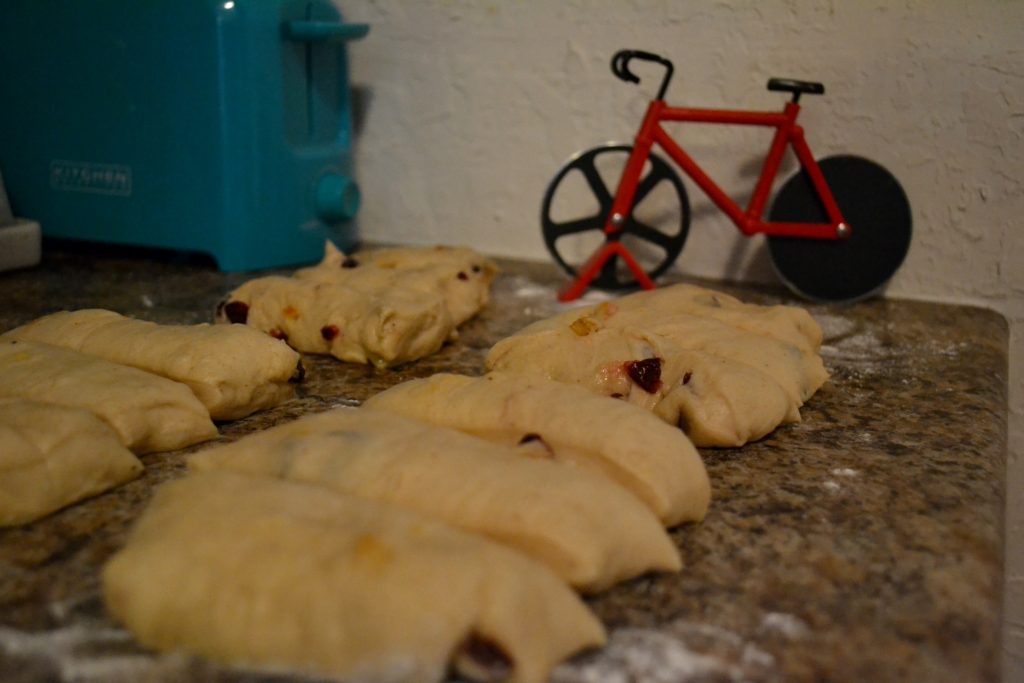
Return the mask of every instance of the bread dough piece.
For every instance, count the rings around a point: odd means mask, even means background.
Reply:
[[[480,378],[437,373],[431,377],[404,382],[370,398],[363,407],[395,412],[506,444],[522,444],[552,458],[599,471],[635,494],[668,526],[704,518],[710,499],[710,486],[703,463],[690,441],[677,429],[666,424],[648,412],[626,402],[595,395],[583,387],[521,375],[493,374]]]
[[[92,356],[42,343],[0,339],[0,397],[17,398],[90,410],[113,428],[124,445],[136,453],[173,450],[217,437],[217,430],[204,407],[186,385],[133,368],[117,364]]]
[[[317,354],[329,354],[341,360],[356,363],[371,363],[378,367],[388,367],[429,355],[437,351],[450,336],[454,327],[443,297],[436,293],[397,290],[371,295],[342,284],[276,276],[270,276],[252,280],[233,291],[218,309],[218,322],[242,322],[282,339],[299,351]]]
[[[603,627],[573,592],[541,565],[485,539],[401,509],[307,485],[223,472],[194,474],[162,486],[132,532],[126,547],[108,562],[101,575],[107,608],[144,646],[162,650],[182,650],[228,664],[293,669],[363,681],[440,681],[450,661],[464,675],[476,677],[508,671],[508,680],[525,683],[542,682],[556,663],[585,647],[604,644]]]
[[[494,263],[470,250],[447,247],[379,250],[347,257],[328,241],[324,259],[317,266],[301,269],[291,278],[272,276],[250,281],[233,291],[217,309],[217,321],[245,323],[287,341],[292,347],[307,353],[330,354],[345,361],[388,367],[429,355],[440,349],[444,342],[457,336],[456,327],[477,313],[488,301],[490,284],[498,272]]]
[[[227,469],[250,474],[284,478],[324,486],[340,492],[404,507],[504,543],[546,564],[562,578],[583,591],[594,592],[650,570],[680,570],[679,553],[652,513],[636,498],[602,476],[549,461],[522,458],[513,447],[503,447],[450,429],[443,429],[388,412],[364,409],[341,408],[303,418],[244,438],[231,444],[202,451],[188,460],[192,470]]]
[[[4,334],[3,338],[48,343],[147,371],[188,385],[216,420],[236,419],[278,404],[294,395],[294,379],[301,376],[300,356],[283,343],[247,326],[164,325],[128,318],[108,310],[88,309],[48,315]]]
[[[792,404],[787,421],[799,421],[799,408],[829,378],[819,354],[781,340],[718,321],[713,318],[673,310],[670,296],[654,297],[650,305],[639,306],[635,305],[620,306],[617,301],[608,302],[577,312],[572,311],[531,324],[516,334],[526,336],[545,331],[569,328],[584,336],[600,328],[637,329],[669,340],[682,349],[711,355],[725,360],[750,366],[772,378],[786,393]]]
[[[738,446],[766,435],[783,422],[799,419],[798,406],[771,377],[748,365],[723,360],[706,353],[687,351],[667,338],[633,328],[599,328],[581,335],[569,327],[507,337],[492,348],[486,359],[488,370],[578,384],[598,394],[620,398],[651,411],[668,423],[679,426],[696,446]]]
[[[806,310],[795,306],[775,305],[767,306],[745,303],[727,294],[687,284],[677,284],[651,290],[638,292],[617,299],[613,302],[622,311],[641,309],[652,311],[668,311],[704,316],[752,332],[792,344],[805,351],[818,351],[822,341],[822,332],[820,326]]]
[[[92,413],[84,410],[15,399],[0,399],[0,527],[28,523],[78,501],[98,494],[133,479],[142,472],[143,466],[135,456],[123,446],[111,428]]]
[[[369,250],[348,257],[328,241],[324,258],[317,266],[297,270],[295,278],[344,284],[358,290],[377,295],[398,289],[429,294],[442,294],[453,324],[458,326],[476,315],[489,301],[490,285],[499,272],[493,261],[468,248],[441,246],[430,248],[396,248]]]

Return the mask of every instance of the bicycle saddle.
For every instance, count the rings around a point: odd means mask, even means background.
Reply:
[[[793,102],[797,102],[801,94],[813,94],[817,95],[824,94],[825,91],[823,83],[781,78],[769,78],[766,88],[770,91],[778,91],[789,92],[793,94]]]

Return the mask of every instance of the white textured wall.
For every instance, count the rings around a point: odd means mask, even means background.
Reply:
[[[882,162],[901,179],[914,207],[915,235],[909,258],[891,285],[888,295],[984,305],[1001,311],[1012,323],[1011,414],[1007,533],[1007,680],[1024,679],[1024,385],[1020,361],[1024,359],[1024,225],[1020,225],[1024,144],[1024,2],[992,0],[849,1],[779,0],[607,0],[601,1],[339,0],[347,19],[371,23],[371,35],[351,47],[352,78],[362,90],[357,165],[364,198],[359,227],[367,239],[416,243],[463,243],[494,254],[547,259],[538,224],[539,203],[549,178],[571,152],[611,139],[628,141],[655,86],[657,70],[639,87],[616,80],[607,69],[612,52],[625,47],[662,53],[675,61],[677,74],[667,100],[675,104],[759,108],[780,107],[782,96],[764,90],[770,75],[821,80],[828,90],[824,98],[805,97],[802,119],[815,153],[854,152]],[[709,210],[706,200],[692,195],[695,219],[678,267],[690,274],[758,281],[771,277],[758,240],[745,240]],[[742,195],[765,138],[748,130],[686,128],[687,146],[726,187]]]

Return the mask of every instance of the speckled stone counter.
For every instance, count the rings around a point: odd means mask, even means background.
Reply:
[[[996,313],[973,308],[884,300],[849,306],[809,306],[825,331],[824,360],[833,377],[803,408],[803,420],[742,449],[702,450],[712,482],[713,502],[705,522],[672,531],[687,566],[681,574],[644,577],[619,586],[589,601],[610,630],[610,644],[601,651],[582,655],[555,670],[554,681],[986,681],[998,678],[1006,412],[1007,326]],[[161,481],[182,475],[184,455],[200,447],[143,457],[147,471],[139,480],[27,526],[0,531],[0,681],[244,681],[290,679],[221,669],[183,656],[155,656],[142,650],[106,617],[98,592],[98,571]],[[189,262],[91,255],[48,254],[40,268],[0,275],[0,331],[61,308],[102,307],[165,324],[208,321],[219,298],[248,276],[228,275]],[[561,278],[546,264],[505,263],[490,308],[463,328],[460,339],[435,356],[389,372],[342,364],[329,358],[306,358],[307,378],[295,401],[221,427],[221,439],[228,439],[334,405],[356,403],[397,382],[443,370],[479,374],[488,346],[529,322],[557,311],[553,287]],[[727,289],[752,301],[793,303],[784,293]]]

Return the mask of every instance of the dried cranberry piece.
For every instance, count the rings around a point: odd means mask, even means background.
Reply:
[[[469,277],[464,271],[460,271],[457,275],[458,279],[461,280],[465,281],[469,279]]]
[[[352,257],[345,257],[342,262],[341,265],[342,268],[349,269],[354,268],[360,265],[358,260]]]
[[[240,301],[231,301],[224,305],[223,311],[230,323],[245,324],[247,320],[249,309],[248,304]]]
[[[479,265],[476,264],[472,265],[472,272],[475,273],[479,273],[482,271],[482,267]]]
[[[624,364],[625,369],[630,378],[645,391],[652,394],[656,392],[661,386],[661,371],[662,359],[656,357],[635,361],[630,361]]]
[[[690,381],[692,377],[692,372],[687,371],[684,375],[682,381],[682,385],[687,385]]]
[[[486,680],[503,680],[507,678],[513,667],[513,661],[510,655],[497,643],[478,634],[471,633],[459,647],[458,657],[467,659],[480,669]]]
[[[288,341],[288,336],[285,332],[278,328],[274,328],[269,331],[269,335],[276,339],[284,341]]]
[[[320,332],[323,339],[327,341],[331,341],[337,337],[340,333],[340,330],[337,325],[330,324],[325,326],[321,328]]]

